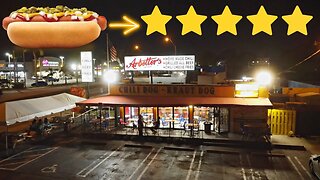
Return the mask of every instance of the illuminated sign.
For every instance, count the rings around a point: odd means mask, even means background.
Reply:
[[[226,97],[234,97],[234,87],[232,86],[225,86],[203,85],[143,85],[125,84],[121,84],[119,85],[112,85],[110,90],[110,94],[112,95],[116,95],[149,96],[194,96],[192,97],[199,96],[203,96]]]
[[[45,67],[58,67],[59,66],[59,62],[53,61],[48,61],[47,59],[43,59],[45,60],[42,60],[42,66]]]
[[[195,56],[193,55],[180,55],[178,56],[126,56],[125,59],[125,70],[128,71],[145,71],[156,70],[171,71],[175,71],[194,70],[195,68]]]
[[[235,87],[235,97],[258,97],[259,93],[258,94],[259,90],[259,86],[256,84],[236,84]]]
[[[82,82],[93,82],[93,67],[92,56],[92,52],[90,51],[84,51],[82,52],[81,53],[81,68]]]

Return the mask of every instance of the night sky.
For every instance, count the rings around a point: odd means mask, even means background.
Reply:
[[[316,46],[314,42],[320,40],[320,0],[314,0],[205,0],[163,0],[159,1],[153,0],[80,0],[10,0],[10,5],[8,1],[1,6],[0,16],[2,19],[7,16],[13,11],[25,6],[48,6],[65,5],[71,8],[78,7],[76,8],[85,7],[106,17],[109,22],[120,21],[123,15],[127,15],[140,23],[140,29],[128,36],[123,36],[121,30],[109,29],[102,32],[97,40],[90,44],[80,48],[70,49],[44,49],[44,55],[65,56],[65,60],[70,62],[80,58],[80,50],[92,50],[94,58],[99,62],[104,62],[106,58],[105,52],[106,48],[106,33],[108,33],[111,41],[117,50],[121,61],[123,61],[123,56],[130,55],[174,55],[174,49],[172,45],[164,43],[162,34],[158,33],[154,33],[148,36],[146,34],[147,26],[139,16],[151,14],[155,5],[158,5],[162,14],[169,15],[173,17],[166,26],[168,35],[171,37],[177,48],[177,54],[196,55],[196,60],[202,64],[214,64],[218,61],[223,60],[227,62],[231,76],[236,77],[242,75],[249,61],[256,60],[260,58],[266,58],[270,59],[275,72],[281,72],[307,57],[320,48],[320,43]],[[261,5],[264,6],[268,14],[277,15],[278,18],[272,25],[273,36],[262,33],[252,36],[252,24],[245,16],[258,14],[257,13]],[[174,17],[186,14],[191,4],[198,14],[209,16],[202,25],[202,37],[194,33],[189,33],[183,36],[181,34],[182,24]],[[243,17],[237,25],[238,35],[235,36],[229,33],[224,33],[221,35],[216,35],[218,25],[209,17],[221,14],[226,5],[228,5],[232,13]],[[288,37],[287,32],[288,25],[280,16],[291,14],[297,4],[304,15],[312,15],[313,19],[307,24],[308,32],[308,36],[297,32]],[[318,55],[294,69],[291,75],[294,79],[320,81],[320,56]],[[6,59],[5,52],[15,49],[18,57],[22,48],[15,47],[9,40],[4,29],[0,30],[0,59]],[[138,51],[132,50],[135,44],[139,44],[142,50]],[[32,58],[31,49],[27,55],[27,60]]]

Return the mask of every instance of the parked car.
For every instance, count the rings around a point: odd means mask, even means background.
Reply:
[[[39,87],[46,86],[49,84],[47,82],[43,81],[37,81],[39,82],[32,83],[31,86],[34,87]]]
[[[59,80],[59,78],[55,78],[51,76],[46,76],[42,78],[46,80],[49,82],[52,82],[50,81],[54,82],[58,82]]]
[[[32,76],[31,78],[32,80],[36,80],[36,76]],[[43,78],[38,76],[38,80],[43,80],[41,79]]]
[[[59,82],[59,78],[47,77],[47,79],[50,83],[52,81],[55,82]]]
[[[311,155],[310,159],[309,160],[309,164],[310,170],[319,180],[320,178],[320,155]]]

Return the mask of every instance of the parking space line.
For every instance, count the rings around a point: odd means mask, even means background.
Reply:
[[[20,162],[14,162],[6,164],[4,164],[2,168],[0,165],[0,169],[3,169],[1,168],[6,169],[8,168],[3,168],[4,166],[8,166],[17,164],[21,164],[25,162],[26,162],[28,161],[24,161]]]
[[[194,164],[194,160],[196,155],[196,149],[193,154],[193,157],[189,167],[188,173],[186,179],[187,180],[189,180],[192,170],[193,164]]]
[[[300,179],[305,179],[302,175],[298,169],[289,156],[287,156],[287,158],[294,168],[300,177]]]
[[[0,161],[0,164],[5,161],[13,158],[14,157],[15,157],[23,153],[28,150],[30,150],[36,147],[32,147],[26,150],[21,152],[9,157],[4,159]]]
[[[85,177],[89,174],[100,165],[109,158],[117,151],[123,146],[119,146],[118,148],[111,153],[105,158],[93,167],[83,175],[81,174],[84,172],[93,165],[99,160],[101,159],[98,159],[93,162],[88,166],[76,174],[81,177]],[[102,155],[105,156],[109,153],[109,152],[109,151],[104,154]]]
[[[155,155],[153,157],[146,167],[144,169],[137,179],[138,180],[140,180],[141,179],[143,175],[147,170],[154,160],[159,153],[162,149],[163,148],[159,148],[159,149]]]
[[[53,149],[49,151],[43,154],[42,154],[35,158],[29,161],[28,161],[25,163],[11,170],[13,170],[14,171],[25,165],[38,159],[46,155],[59,148],[60,147],[53,147],[55,148],[51,148]]]
[[[247,180],[246,173],[244,167],[243,159],[241,154],[239,154],[240,165],[243,167],[241,169],[243,180]]]
[[[195,180],[198,180],[201,166],[202,162],[203,155],[204,151],[201,151],[201,152],[198,165],[196,173]]]
[[[294,157],[295,159],[304,171],[304,173],[305,171],[311,180],[313,178],[309,172],[302,164],[299,159],[295,156]]]
[[[30,152],[42,151],[52,149],[52,147],[48,147],[50,148],[39,149],[35,149],[29,150],[24,151],[23,153]]]
[[[248,162],[249,168],[250,166],[249,172],[250,170],[252,180],[254,180],[255,179],[254,174],[252,167],[252,165],[248,154],[247,153],[246,158]]]
[[[128,179],[130,179],[128,180],[132,179],[133,175],[139,170],[137,169],[141,169],[140,168],[145,162],[147,160],[154,150],[154,148],[152,148],[152,149],[148,155],[147,155],[145,159],[144,157],[144,159],[135,170]]]

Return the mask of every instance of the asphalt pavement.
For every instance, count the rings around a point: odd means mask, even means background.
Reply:
[[[209,146],[186,144],[174,144],[162,142],[127,141],[119,140],[96,140],[77,137],[70,137],[62,134],[47,140],[41,141],[32,145],[21,151],[0,160],[0,179],[187,179],[209,179],[280,179],[284,180],[288,179],[292,180],[299,179],[315,179],[308,170],[308,158],[311,153],[307,150],[298,150],[276,149],[269,151],[258,149],[253,149]]]

